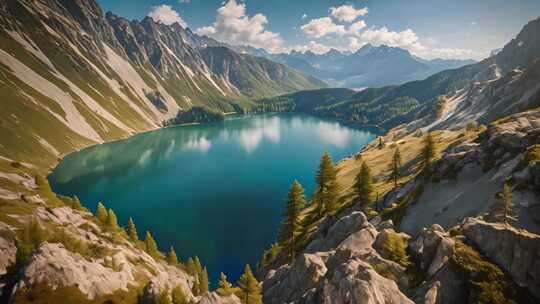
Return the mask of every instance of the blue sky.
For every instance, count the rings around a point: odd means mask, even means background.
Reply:
[[[347,1],[251,0],[97,0],[105,11],[111,11],[129,19],[140,19],[150,14],[155,19],[165,23],[177,21],[186,24],[194,31],[234,44],[245,44],[275,52],[298,50],[310,50],[321,53],[332,47],[344,50],[354,51],[366,43],[387,44],[404,48],[421,57],[468,58],[480,59],[488,55],[492,49],[501,47],[516,35],[526,22],[540,16],[540,0],[379,0]]]

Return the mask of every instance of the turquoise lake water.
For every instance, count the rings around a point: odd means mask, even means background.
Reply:
[[[255,265],[264,249],[272,243],[279,228],[286,193],[293,180],[298,179],[310,196],[314,188],[314,177],[321,155],[327,150],[336,161],[358,151],[376,135],[368,130],[349,127],[336,121],[294,114],[269,114],[229,118],[219,123],[174,127],[141,134],[128,139],[91,147],[66,157],[49,177],[53,190],[60,194],[72,196],[77,195],[86,206],[93,211],[100,200],[115,211],[122,226],[130,216],[134,218],[140,237],[149,229],[163,251],[174,245],[181,260],[197,255],[208,268],[211,280],[215,283],[219,272],[225,272],[233,282],[237,280],[246,262]]]

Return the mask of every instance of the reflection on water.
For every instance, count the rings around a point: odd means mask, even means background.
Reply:
[[[115,210],[120,222],[125,224],[129,217],[133,217],[141,235],[149,228],[163,250],[174,245],[181,258],[198,254],[209,269],[211,279],[215,281],[220,270],[226,272],[233,281],[238,278],[246,262],[256,263],[263,249],[273,241],[281,219],[283,199],[292,180],[297,179],[305,186],[307,195],[313,192],[315,171],[321,154],[327,150],[337,160],[361,149],[374,135],[368,131],[350,128],[334,121],[292,114],[233,117],[219,123],[168,128],[138,135],[128,139],[92,147],[66,157],[49,177],[54,190],[63,195],[78,195],[88,208],[94,210],[99,200]]]

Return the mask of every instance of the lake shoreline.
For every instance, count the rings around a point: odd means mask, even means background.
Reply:
[[[67,156],[48,176],[53,191],[59,195],[70,196],[77,195],[88,209],[94,210],[97,202],[102,200],[108,208],[112,208],[122,222],[131,216],[143,230],[150,229],[156,239],[164,248],[170,245],[181,248],[187,244],[179,253],[192,255],[197,254],[204,256],[210,253],[221,255],[220,250],[225,245],[204,249],[198,248],[196,244],[208,239],[208,244],[217,244],[215,238],[228,239],[221,235],[224,230],[234,234],[236,239],[247,233],[248,238],[225,250],[233,254],[235,249],[253,243],[253,250],[247,250],[245,254],[236,253],[244,261],[255,264],[260,253],[273,241],[281,219],[283,197],[292,179],[300,179],[309,194],[313,191],[314,184],[313,175],[321,155],[327,150],[338,160],[357,152],[376,136],[368,130],[348,126],[339,121],[300,113],[258,113],[253,114],[229,116],[224,122],[174,126],[152,130],[159,133],[155,135],[148,131],[123,140],[112,141],[104,149],[102,144],[92,146]],[[211,271],[226,270],[236,276],[237,268],[224,269],[206,256]],[[231,225],[241,225],[244,214],[250,214],[251,228],[225,228]],[[255,232],[263,234],[250,239],[249,235]],[[198,223],[204,227],[187,228]],[[222,208],[231,204],[244,206]],[[153,223],[154,217],[160,219],[158,224]],[[270,160],[273,166],[267,167]],[[162,214],[160,210],[169,210]]]

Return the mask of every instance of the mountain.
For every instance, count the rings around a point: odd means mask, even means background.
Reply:
[[[244,54],[240,54],[228,48],[222,46],[220,47],[206,47],[200,51],[203,59],[214,75],[216,75],[230,83],[240,90],[244,95],[254,98],[258,96],[271,96],[280,91],[293,91],[299,88],[308,88],[325,87],[324,83],[313,77],[307,76],[296,70],[261,57],[256,57]]]
[[[353,53],[347,53],[332,49],[322,54],[316,54],[310,51],[302,52],[293,51],[289,53],[270,54],[262,50],[249,47],[239,47],[243,52],[263,57],[288,65],[308,74],[323,80],[332,85],[353,88],[360,88],[399,84],[414,80],[419,80],[443,70],[456,68],[476,62],[472,60],[453,60],[439,59],[427,60],[414,56],[404,49],[382,45],[378,47],[368,44]]]
[[[479,62],[456,69],[442,71],[423,80],[410,82],[400,85],[366,89],[341,99],[334,98],[335,102],[322,104],[315,102],[306,104],[297,97],[305,94],[316,95],[317,91],[298,92],[278,97],[260,100],[260,108],[265,109],[272,108],[272,104],[279,104],[282,109],[290,110],[295,108],[296,101],[303,104],[302,110],[315,115],[329,116],[366,125],[375,125],[382,129],[390,129],[402,123],[414,121],[414,127],[423,126],[431,128],[461,127],[472,121],[485,123],[501,117],[540,105],[540,88],[538,84],[540,79],[540,39],[538,33],[540,29],[540,18],[526,24],[521,32],[496,55]],[[327,96],[333,89],[325,89],[318,92]],[[360,52],[368,54],[372,52],[371,48]]]
[[[187,109],[193,106],[203,106],[222,112],[237,111],[252,105],[252,99],[305,89],[312,89],[326,86],[321,81],[278,63],[221,48],[222,44],[210,38],[197,35],[177,24],[165,25],[147,17],[140,21],[126,19],[110,13],[104,14],[95,1],[33,0],[10,0],[0,2],[0,91],[3,97],[0,129],[3,134],[18,134],[8,138],[7,148],[9,157],[27,156],[39,150],[45,159],[52,159],[85,145],[123,137],[160,126],[162,122],[175,116],[180,109]],[[43,125],[51,126],[44,130]]]

